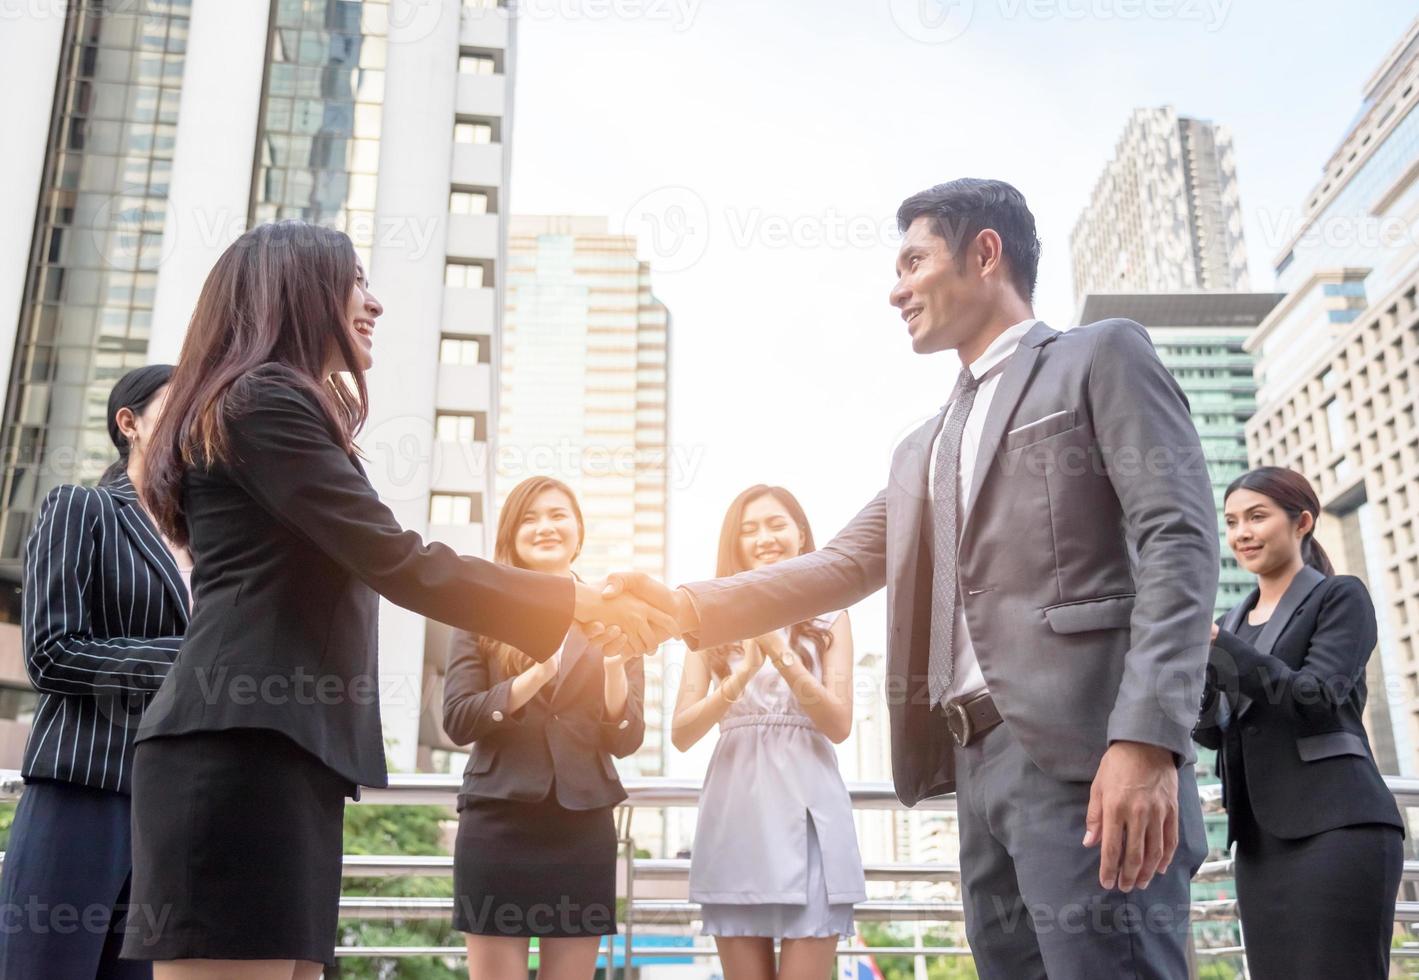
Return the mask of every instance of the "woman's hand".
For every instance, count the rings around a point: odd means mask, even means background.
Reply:
[[[743,644],[744,655],[734,673],[740,675],[746,683],[755,676],[765,663],[766,658],[764,648],[755,640],[746,640]]]
[[[1217,641],[1219,633],[1219,626],[1214,622],[1211,626],[1211,631],[1210,636],[1212,644]]]
[[[631,660],[641,658],[644,654],[632,652],[628,650],[615,654],[603,654],[603,663],[609,668],[624,671]]]
[[[758,637],[753,642],[765,657],[773,661],[775,667],[782,671],[793,665],[791,660],[784,660],[791,654],[781,631],[775,630]]]

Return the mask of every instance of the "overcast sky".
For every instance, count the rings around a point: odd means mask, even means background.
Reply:
[[[823,543],[884,485],[890,449],[905,432],[943,403],[956,369],[954,354],[917,357],[887,295],[893,282],[891,216],[905,195],[960,175],[1005,178],[1023,191],[1036,216],[1044,248],[1036,313],[1059,328],[1073,321],[1068,235],[1133,107],[1162,105],[1230,127],[1235,140],[1253,289],[1271,288],[1273,259],[1322,167],[1360,105],[1361,86],[1413,19],[1413,4],[1391,0],[1051,0],[603,0],[521,0],[510,204],[514,212],[597,214],[638,233],[657,293],[672,312],[671,425],[680,472],[672,474],[670,570],[675,582],[711,575],[719,523],[732,496],[752,482],[783,483],[801,498]],[[884,609],[880,596],[855,610],[857,647],[882,650]]]

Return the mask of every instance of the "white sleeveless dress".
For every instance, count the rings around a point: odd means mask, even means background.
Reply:
[[[866,898],[865,881],[847,789],[841,777],[832,743],[815,727],[772,662],[765,664],[720,722],[720,736],[706,773],[691,861],[690,898],[703,906],[703,935],[802,938],[853,934],[853,904]],[[842,613],[816,620],[826,630]],[[815,657],[810,666],[821,679],[821,665]]]

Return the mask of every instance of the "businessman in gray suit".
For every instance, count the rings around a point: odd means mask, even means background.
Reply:
[[[888,590],[888,695],[895,788],[904,804],[956,791],[966,927],[979,975],[990,980],[1185,977],[1190,880],[1207,852],[1189,736],[1198,712],[1220,558],[1212,492],[1186,399],[1137,323],[1114,319],[1060,333],[1034,317],[1031,305],[1040,248],[1032,215],[1018,190],[1000,181],[960,179],[915,194],[897,212],[903,239],[890,301],[902,313],[916,353],[956,350],[963,366],[955,379],[942,379],[947,405],[896,448],[887,485],[828,546],[793,561],[672,591],[641,575],[619,576],[609,588],[636,592],[674,614],[692,646],[706,647],[746,638],[854,603],[885,585]]]

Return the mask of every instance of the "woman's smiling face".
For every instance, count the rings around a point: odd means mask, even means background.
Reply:
[[[581,530],[570,498],[560,489],[548,488],[537,495],[522,516],[515,538],[515,547],[518,558],[526,568],[545,572],[563,572],[569,569],[581,546]]]
[[[804,533],[785,508],[774,495],[765,493],[745,505],[739,531],[739,559],[743,568],[754,569],[795,557],[800,554],[804,544]]]

